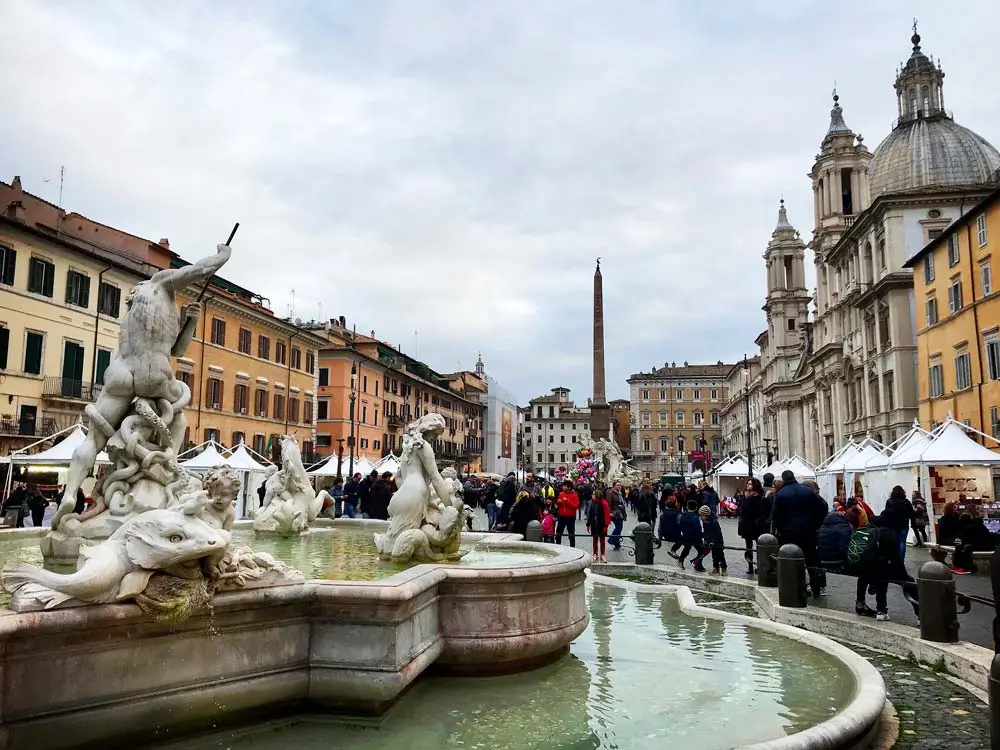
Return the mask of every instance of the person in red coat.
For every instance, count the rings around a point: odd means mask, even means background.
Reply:
[[[580,506],[579,497],[573,489],[573,483],[569,480],[563,481],[562,490],[556,499],[557,517],[556,544],[561,544],[563,531],[568,532],[570,546],[575,547],[575,524],[577,511]]]
[[[599,559],[602,562],[607,562],[606,551],[606,540],[611,521],[611,510],[602,490],[595,487],[591,504],[588,510],[587,521],[587,528],[592,537],[592,549],[595,560]]]

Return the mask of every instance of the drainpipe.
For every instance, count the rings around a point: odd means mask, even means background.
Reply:
[[[95,308],[95,327],[93,343],[93,353],[92,374],[90,391],[91,399],[95,400],[96,371],[97,367],[97,353],[98,337],[100,317],[100,290],[104,274],[113,269],[110,266],[105,268],[99,273],[98,280],[97,296]]]
[[[205,381],[206,364],[205,357],[206,347],[208,310],[209,300],[205,299],[203,305],[202,316],[202,328],[198,395],[197,402],[196,437],[200,436],[201,428],[201,422]],[[194,443],[201,443],[200,439],[195,439]]]
[[[296,329],[296,331],[289,336],[286,355],[287,361],[286,380],[285,397],[286,401],[285,406],[285,413],[284,434],[287,435],[289,426],[290,416],[290,400],[291,396],[290,389],[290,382],[292,359],[292,349],[291,344],[292,340],[301,334],[302,330]]]

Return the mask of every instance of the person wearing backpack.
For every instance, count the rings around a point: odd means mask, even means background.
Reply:
[[[847,555],[855,528],[844,511],[835,511],[826,516],[817,534],[817,549],[820,567],[835,573],[843,571],[847,564]]]
[[[847,572],[858,575],[855,612],[860,616],[873,617],[878,621],[888,621],[887,594],[889,582],[895,582],[913,584],[913,579],[906,570],[899,549],[898,537],[895,531],[896,518],[893,513],[883,513],[873,519],[873,523],[857,529],[851,538],[847,554]],[[866,595],[870,591],[875,595],[877,609],[873,610],[867,605]]]
[[[591,502],[588,508],[586,521],[588,533],[592,535],[592,543],[593,557],[601,562],[607,562],[606,551],[606,540],[608,529],[612,520],[611,511],[603,492],[600,488],[594,488],[592,495]]]
[[[813,597],[821,597],[825,592],[825,576],[819,566],[816,546],[817,542],[817,532],[829,512],[826,503],[810,486],[798,482],[790,469],[782,472],[781,487],[775,494],[772,510],[772,524],[780,545],[792,544],[798,546],[804,554],[808,570],[809,586]]]

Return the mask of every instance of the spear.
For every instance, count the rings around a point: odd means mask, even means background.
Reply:
[[[205,283],[196,302],[201,302],[214,276],[214,273]],[[239,222],[236,222],[233,227],[231,232],[225,244],[226,246],[230,246],[239,227]]]

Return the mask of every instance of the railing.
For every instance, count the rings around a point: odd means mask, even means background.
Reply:
[[[391,429],[397,429],[402,428],[404,424],[404,420],[402,416],[396,415],[390,415],[388,418],[388,427]]]
[[[84,381],[58,377],[45,377],[43,384],[43,398],[57,398],[86,401],[94,401],[102,386],[97,384],[92,387],[89,381]]]
[[[899,125],[920,119],[927,119],[939,117],[943,117],[949,119],[953,119],[952,111],[941,108],[929,108],[927,109],[920,109],[906,113],[893,121],[892,129],[894,129]]]
[[[0,420],[0,434],[7,435],[35,436],[37,432],[37,421],[22,421],[15,418],[4,418]]]
[[[847,214],[843,216],[844,222],[846,227],[851,227],[857,221],[858,214]]]

